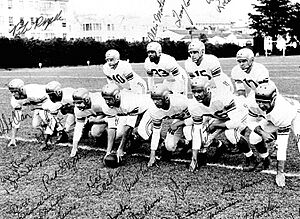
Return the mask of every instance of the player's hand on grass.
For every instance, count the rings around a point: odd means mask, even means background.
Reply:
[[[117,155],[118,163],[119,163],[123,160],[124,152],[122,149],[118,149],[117,151]]]
[[[11,139],[7,146],[9,147],[12,146],[18,146],[16,144],[16,140],[15,139]]]
[[[70,155],[71,158],[76,156],[78,148],[76,146],[74,147],[73,145]]]
[[[197,160],[193,158],[190,164],[189,169],[190,172],[193,172],[197,169],[198,165]]]
[[[276,176],[276,180],[275,180],[277,185],[280,187],[284,187],[285,185],[285,174],[282,172],[278,172]]]
[[[147,165],[149,167],[155,166],[153,165],[156,163],[156,159],[155,156],[150,156],[150,159]]]

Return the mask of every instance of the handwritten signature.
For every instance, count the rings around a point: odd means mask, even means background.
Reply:
[[[206,0],[207,3],[210,4],[213,2],[217,2],[218,6],[217,4],[217,10],[220,14],[224,8],[225,10],[225,6],[232,0]]]
[[[28,118],[32,118],[32,116],[28,114],[23,115],[22,113],[20,116],[20,114],[14,111],[12,111],[12,118],[6,117],[5,114],[2,113],[2,114],[0,118],[0,135],[6,133],[12,129],[12,124],[18,125],[21,121],[23,121]]]
[[[175,25],[179,28],[181,27],[181,23],[183,16],[184,12],[185,13],[191,25],[193,25],[193,22],[187,11],[187,9],[190,5],[190,0],[183,0],[183,4],[181,4],[181,8],[179,13],[178,13],[174,10],[172,10],[173,18],[174,16],[177,20],[175,21]]]
[[[156,13],[153,15],[154,19],[153,21],[154,25],[150,30],[151,31],[147,32],[148,38],[153,41],[155,40],[158,29],[159,24],[161,23],[161,19],[163,14],[163,10],[165,2],[165,0],[157,0],[157,1],[159,5],[159,7]]]
[[[24,34],[28,31],[33,30],[31,29],[36,29],[43,26],[45,31],[49,26],[50,25],[56,21],[62,21],[63,19],[61,15],[62,13],[62,9],[59,13],[52,17],[47,18],[43,16],[36,18],[35,22],[31,23],[31,21],[26,21],[28,22],[21,21],[12,28],[9,32],[10,34],[11,32],[13,36],[18,36]]]

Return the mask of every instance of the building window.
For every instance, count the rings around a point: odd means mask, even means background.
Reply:
[[[65,39],[67,37],[67,33],[63,33],[63,38]]]
[[[64,21],[62,24],[62,27],[66,27],[66,23]]]
[[[8,9],[12,9],[12,0],[8,0]]]
[[[82,27],[83,27],[83,31],[85,31],[85,24],[83,24]]]
[[[110,31],[111,29],[111,25],[109,23],[107,26],[107,30]]]
[[[9,17],[9,26],[13,26],[14,25],[13,22],[13,17]]]
[[[91,24],[86,24],[86,31],[91,31],[92,30],[91,26],[92,28]]]
[[[34,17],[31,17],[30,19],[32,25],[33,23],[34,25],[35,21]]]

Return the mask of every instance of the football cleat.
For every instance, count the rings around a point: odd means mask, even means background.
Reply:
[[[248,157],[246,157],[246,161],[244,166],[243,167],[243,171],[246,172],[250,172],[254,171],[257,167],[259,163],[259,162],[255,156],[254,153],[252,156]]]

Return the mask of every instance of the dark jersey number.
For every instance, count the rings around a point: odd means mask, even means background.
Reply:
[[[156,74],[160,77],[165,77],[169,76],[169,73],[162,69],[151,69],[151,71],[152,75]]]

